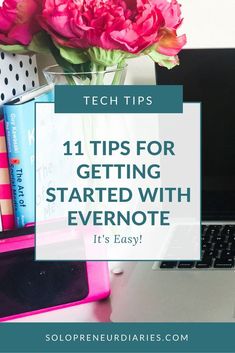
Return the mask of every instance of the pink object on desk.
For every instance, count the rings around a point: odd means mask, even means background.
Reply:
[[[88,288],[88,295],[81,300],[71,302],[64,304],[53,306],[47,307],[42,309],[20,313],[13,315],[2,317],[0,319],[1,322],[35,314],[44,313],[50,311],[69,307],[103,299],[109,296],[110,292],[109,274],[107,262],[86,262],[86,268]],[[0,239],[0,254],[5,254],[24,249],[29,249],[34,247],[34,234],[28,234],[15,237],[11,237],[3,239]],[[10,232],[13,233],[14,231]],[[1,282],[0,285],[1,288]]]

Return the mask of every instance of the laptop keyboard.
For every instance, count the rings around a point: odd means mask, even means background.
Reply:
[[[194,269],[192,268],[200,269],[215,268],[219,269],[234,268],[235,266],[235,225],[202,225],[202,257],[201,261],[177,261],[179,262],[165,261],[161,262],[160,267],[162,269]]]

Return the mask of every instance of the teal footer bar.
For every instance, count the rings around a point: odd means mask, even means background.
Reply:
[[[18,352],[30,353],[39,352],[104,352],[167,352],[235,352],[235,323],[96,323],[34,323],[2,323],[0,326],[0,352]]]

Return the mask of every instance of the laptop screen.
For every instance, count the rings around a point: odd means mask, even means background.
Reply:
[[[184,86],[184,102],[202,102],[202,190],[202,215],[204,220],[235,220],[235,49],[187,49],[180,52],[180,66],[170,70],[156,66],[156,75],[158,84],[179,84]]]

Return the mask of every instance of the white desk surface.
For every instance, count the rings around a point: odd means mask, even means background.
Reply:
[[[55,310],[47,313],[25,317],[14,321],[23,322],[235,322],[235,273],[234,269],[227,271],[222,270],[166,271],[160,270],[152,271],[153,262],[126,262],[121,265],[125,273],[118,275],[111,274],[111,297],[102,301],[80,305],[60,310]]]

